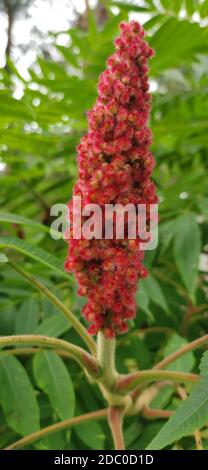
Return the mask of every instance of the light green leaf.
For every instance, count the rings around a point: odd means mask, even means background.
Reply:
[[[145,287],[144,288],[144,283],[140,283],[139,287],[136,294],[136,300],[138,308],[140,308],[146,313],[149,318],[150,322],[154,322],[154,317],[149,307],[149,296]]]
[[[36,381],[39,387],[45,392],[58,416],[62,420],[70,418],[74,415],[75,403],[75,398],[72,380],[66,367],[62,359],[58,355],[51,351],[44,351],[35,355],[33,364],[34,368],[34,373]]]
[[[201,2],[199,10],[200,10],[200,14],[201,18],[206,18],[208,14],[208,0],[203,0],[205,1]]]
[[[147,294],[152,301],[157,305],[161,307],[167,314],[170,314],[169,308],[167,304],[166,300],[161,287],[159,283],[152,274],[149,274],[147,278],[146,279],[142,281],[143,286],[146,290]]]
[[[179,440],[184,436],[191,434],[197,429],[199,429],[208,421],[208,350],[204,355],[201,364],[201,378],[199,383],[192,390],[189,397],[183,402],[175,413],[163,427],[149,445],[147,449],[150,450],[156,450],[161,449]]]
[[[4,247],[12,249],[21,253],[33,259],[55,271],[60,275],[65,278],[69,279],[69,276],[64,272],[63,268],[63,264],[55,256],[48,252],[38,247],[30,245],[30,244],[18,238],[12,237],[0,237],[0,247]]]
[[[15,333],[18,334],[30,334],[34,333],[37,328],[38,322],[39,306],[37,300],[33,298],[30,298],[22,303],[20,310],[17,313],[15,325]]]
[[[198,0],[185,0],[185,4],[186,10],[189,16],[192,16],[194,12],[195,12],[197,8]]]
[[[172,17],[167,19],[167,21],[161,25],[159,29],[151,36],[150,41],[151,46],[155,49],[156,53],[155,57],[151,61],[150,68],[152,76],[158,76],[162,71],[175,68],[182,64],[189,62],[195,58],[196,53],[202,51],[205,46],[207,38],[204,29],[200,27],[197,23],[192,23],[187,20],[182,20]]]
[[[92,48],[93,49],[97,47],[98,32],[97,29],[95,17],[95,13],[89,7],[88,14],[88,24],[89,28],[88,29],[89,41]]]
[[[3,253],[0,253],[0,263],[7,263],[9,260],[7,256]]]
[[[39,410],[35,394],[27,374],[26,373],[24,368],[16,358],[12,356],[0,354],[0,381],[1,385],[0,390],[0,402],[4,412],[6,420],[10,428],[19,434],[23,436],[39,430],[40,427],[39,422]]]
[[[174,253],[176,264],[180,273],[182,279],[192,299],[194,299],[194,294],[196,287],[196,282],[198,270],[199,257],[201,249],[200,229],[197,223],[195,214],[191,213],[186,213],[175,220],[176,225],[174,232]]]
[[[118,7],[128,12],[132,11],[133,12],[146,12],[151,11],[151,8],[144,7],[142,6],[136,5],[136,2],[131,2],[125,3],[124,1],[116,0],[112,0],[108,2],[110,5]]]
[[[195,363],[195,359],[194,355],[192,351],[190,351],[185,354],[177,359],[173,362],[166,366],[166,369],[184,372],[190,372],[193,368]],[[180,336],[176,333],[174,333],[168,341],[164,349],[164,357],[165,357],[172,353],[176,351],[180,348],[188,343],[188,341],[184,338]]]

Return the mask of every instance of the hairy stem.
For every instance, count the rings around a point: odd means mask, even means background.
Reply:
[[[61,302],[59,298],[58,298],[44,285],[30,274],[11,261],[9,263],[12,267],[14,269],[26,279],[41,292],[60,310],[61,310],[70,322],[76,331],[86,344],[92,353],[93,351],[94,355],[96,351],[96,345],[94,341],[85,328],[81,323],[69,309]]]
[[[158,409],[156,408],[152,408],[147,405],[145,405],[142,411],[142,415],[147,419],[151,420],[158,419],[166,419],[172,416],[174,412],[169,410]]]
[[[103,334],[100,332],[98,333],[97,346],[97,358],[103,370],[103,381],[107,387],[111,389],[114,385],[118,376],[118,374],[115,367],[115,356],[116,340],[114,339],[106,339]]]
[[[26,356],[40,352],[44,350],[43,348],[37,347],[26,348],[24,347],[25,348],[21,348],[15,349],[15,348],[3,350],[0,350],[0,354],[14,355],[17,356]],[[71,360],[71,356],[68,352],[59,350],[58,349],[54,349],[54,352],[59,355],[65,358],[70,358]]]
[[[169,364],[173,362],[180,357],[188,352],[192,350],[194,350],[208,343],[208,335],[205,335],[185,345],[176,351],[172,353],[166,357],[154,366],[153,369],[162,369],[166,367]]]
[[[139,384],[143,384],[146,382],[152,382],[156,381],[165,380],[176,382],[184,383],[188,382],[195,383],[200,378],[195,374],[185,373],[174,371],[164,370],[151,370],[145,370],[126,375],[120,376],[115,387],[115,391],[124,394],[135,389]]]
[[[107,409],[102,409],[97,411],[84,414],[80,416],[74,417],[52,425],[46,427],[38,431],[27,436],[22,438],[6,447],[4,450],[14,450],[25,446],[31,443],[33,443],[42,438],[48,435],[56,432],[62,430],[75,426],[81,423],[104,418],[107,417]]]
[[[123,409],[120,407],[116,407],[110,406],[109,409],[108,414],[108,418],[109,426],[110,426],[113,438],[115,450],[125,450],[123,434]]]
[[[81,348],[63,340],[55,338],[39,335],[19,335],[15,336],[4,336],[0,337],[0,347],[15,345],[31,345],[46,348],[50,348],[62,350],[68,352],[72,358],[76,360],[88,373],[92,378],[98,378],[101,374],[101,370],[97,361],[92,355],[85,351]]]

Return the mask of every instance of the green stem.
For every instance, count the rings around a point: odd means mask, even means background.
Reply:
[[[97,357],[98,361],[102,368],[103,372],[103,382],[108,389],[110,389],[114,386],[116,381],[118,377],[118,374],[115,367],[115,355],[116,341],[113,337],[113,339],[109,339],[105,338],[103,334],[100,332],[98,333],[97,344]]]
[[[97,411],[84,414],[80,416],[75,417],[65,420],[62,422],[53,424],[27,436],[22,438],[6,447],[4,450],[13,450],[24,447],[29,444],[33,443],[47,435],[54,433],[61,430],[67,429],[74,426],[78,425],[81,423],[104,418],[107,417],[107,409],[103,409]]]
[[[51,302],[60,310],[61,310],[73,326],[76,331],[82,338],[92,353],[96,354],[96,345],[94,341],[85,328],[81,323],[69,309],[61,302],[59,298],[58,298],[44,285],[30,274],[11,261],[9,263],[12,267],[14,269],[19,273],[33,285],[41,292],[48,297]]]
[[[155,370],[145,370],[126,375],[120,376],[117,382],[115,389],[116,392],[124,394],[135,389],[138,385],[143,383],[164,380],[183,383],[189,382],[194,383],[199,379],[198,375],[189,373],[184,373],[175,371],[163,370]]]
[[[97,378],[101,376],[101,370],[97,361],[92,355],[85,351],[81,348],[63,340],[55,338],[39,335],[19,335],[15,336],[0,336],[0,347],[15,345],[31,345],[46,348],[50,348],[62,350],[68,352],[72,358],[76,360],[88,373],[92,378]]]

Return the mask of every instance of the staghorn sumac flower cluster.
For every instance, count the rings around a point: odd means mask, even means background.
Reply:
[[[135,205],[142,204],[153,204],[157,202],[154,185],[150,178],[154,165],[154,159],[149,150],[151,142],[151,132],[147,125],[150,108],[150,98],[148,80],[147,76],[148,72],[147,60],[153,55],[153,51],[143,39],[144,32],[141,26],[135,20],[128,23],[121,23],[120,27],[121,35],[115,41],[116,52],[107,60],[107,68],[100,76],[98,87],[98,98],[93,108],[88,114],[89,133],[82,138],[78,148],[78,180],[74,188],[73,195],[80,196],[82,207],[91,203],[96,203],[104,210],[105,204],[120,204],[124,206],[130,203]],[[116,239],[116,235],[111,239],[93,239],[89,240],[72,238],[68,240],[69,246],[65,269],[74,273],[79,286],[78,293],[82,296],[86,296],[88,300],[83,309],[83,315],[90,324],[89,332],[96,335],[100,329],[107,339],[128,330],[128,320],[134,318],[136,312],[135,293],[137,289],[138,280],[147,276],[147,269],[142,265],[143,253],[140,249],[140,238],[129,239],[125,233],[123,239]]]

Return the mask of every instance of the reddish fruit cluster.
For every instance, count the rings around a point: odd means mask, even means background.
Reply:
[[[154,159],[149,150],[151,142],[151,132],[147,125],[150,108],[150,95],[147,75],[148,71],[147,60],[153,55],[153,51],[143,39],[144,32],[141,26],[135,21],[120,24],[121,36],[115,40],[116,52],[107,60],[107,70],[101,74],[98,86],[98,98],[93,108],[88,114],[89,132],[82,139],[78,149],[78,161],[79,171],[78,180],[74,188],[73,195],[81,197],[82,208],[89,203],[98,203],[104,212],[104,205],[108,203],[125,205],[129,203],[138,204],[148,204],[157,202],[154,185],[150,178],[154,165]],[[83,309],[84,318],[90,323],[89,332],[96,335],[100,329],[108,339],[118,333],[125,333],[128,329],[127,321],[134,318],[136,310],[135,295],[137,288],[138,280],[147,276],[147,271],[142,264],[143,254],[139,247],[139,239],[129,239],[125,235],[123,240],[111,239],[93,240],[78,239],[73,238],[68,240],[69,248],[67,259],[65,266],[66,270],[74,272],[79,286],[79,294],[88,298],[88,302]]]

